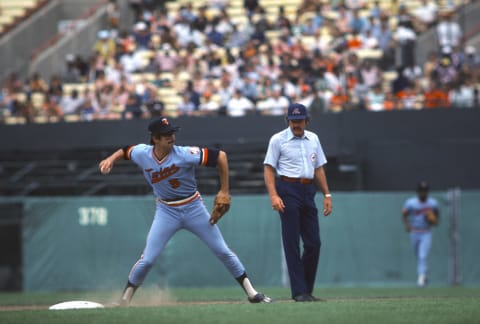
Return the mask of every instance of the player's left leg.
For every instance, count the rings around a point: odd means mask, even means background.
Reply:
[[[265,302],[271,302],[270,298],[255,290],[245,272],[245,268],[238,257],[227,245],[217,225],[212,225],[209,223],[210,215],[202,200],[197,200],[185,206],[185,215],[188,215],[184,222],[184,227],[201,239],[225,266],[231,274],[239,283],[246,293],[250,302],[254,303]]]
[[[428,268],[427,260],[431,245],[432,237],[432,233],[430,232],[420,233],[418,249],[418,286],[425,286],[427,282]]]
[[[303,266],[304,268],[305,280],[309,294],[312,295],[314,287],[320,254],[320,249],[321,245],[319,228],[318,213],[314,200],[315,190],[316,192],[314,185],[305,187],[305,206],[304,211],[300,216],[300,234],[302,238],[304,249],[302,257]]]

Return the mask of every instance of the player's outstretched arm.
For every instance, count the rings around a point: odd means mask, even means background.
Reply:
[[[108,174],[111,170],[112,169],[115,162],[115,161],[124,159],[124,149],[119,149],[108,157],[100,162],[99,165],[100,172],[103,174]]]

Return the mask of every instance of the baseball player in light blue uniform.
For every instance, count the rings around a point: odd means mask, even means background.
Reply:
[[[406,229],[410,234],[411,243],[414,249],[417,265],[417,273],[418,275],[417,284],[420,288],[427,284],[427,273],[428,269],[427,260],[431,245],[432,237],[431,226],[436,223],[429,220],[427,216],[429,213],[433,213],[434,219],[438,220],[439,213],[437,200],[428,196],[429,184],[423,180],[418,184],[417,191],[417,196],[407,199],[403,206],[402,213],[403,219]]]
[[[157,202],[155,215],[146,240],[146,245],[140,258],[134,265],[128,277],[128,282],[121,297],[120,305],[125,306],[129,304],[136,290],[142,283],[169,240],[179,229],[186,229],[200,238],[219,259],[247,293],[248,299],[251,303],[270,302],[270,298],[256,291],[253,287],[247,276],[243,265],[235,253],[229,249],[218,227],[212,219],[197,189],[195,177],[195,166],[217,167],[219,171],[221,187],[216,197],[229,196],[228,171],[228,160],[225,152],[215,149],[173,145],[175,141],[175,133],[180,128],[170,124],[169,120],[163,116],[152,121],[148,128],[151,135],[151,145],[142,144],[126,146],[99,163],[100,171],[105,174],[110,172],[115,161],[123,159],[132,160],[140,167],[147,181],[151,186]]]

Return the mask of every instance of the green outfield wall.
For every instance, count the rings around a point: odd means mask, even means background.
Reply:
[[[23,291],[110,289],[122,288],[131,267],[141,254],[154,211],[154,200],[150,197],[109,197],[73,198],[29,198],[23,200],[22,237],[22,260]],[[401,208],[405,199],[413,193],[405,192],[383,193],[360,193],[333,193],[333,214],[327,218],[320,216],[322,246],[317,281],[319,286],[413,285],[416,279],[414,255],[401,220]],[[219,225],[228,244],[244,263],[251,278],[257,285],[274,286],[285,284],[285,270],[281,246],[279,216],[271,209],[268,196],[234,196],[230,212],[220,221]],[[173,237],[146,280],[145,285],[174,286],[223,286],[236,284],[221,264],[195,236],[185,231],[180,231]],[[461,192],[458,207],[458,271],[461,285],[480,285],[480,263],[478,255],[480,224],[480,191]],[[452,275],[452,249],[449,217],[451,206],[445,192],[436,192],[432,195],[440,201],[441,222],[434,230],[433,245],[429,260],[431,285],[450,285]],[[211,208],[213,197],[203,197],[207,206]],[[321,197],[317,196],[317,205],[322,205]]]

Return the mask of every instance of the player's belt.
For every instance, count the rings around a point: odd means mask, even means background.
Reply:
[[[170,206],[179,206],[187,204],[195,200],[200,197],[200,194],[197,190],[195,193],[190,196],[183,198],[176,199],[172,200],[163,200],[159,198],[157,198],[157,201],[167,205]]]
[[[305,184],[311,184],[313,183],[313,179],[303,178],[296,178],[284,176],[280,176],[280,179],[284,181],[289,182]]]

